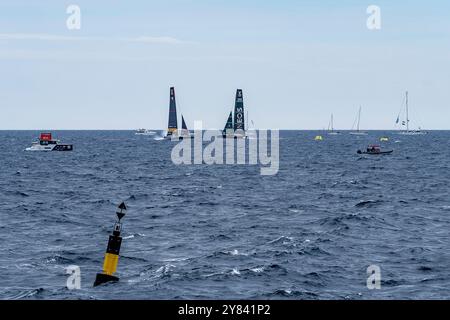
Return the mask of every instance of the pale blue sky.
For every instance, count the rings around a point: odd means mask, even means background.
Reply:
[[[361,125],[364,129],[392,129],[406,89],[410,91],[411,125],[429,129],[450,129],[450,3],[446,1],[350,1],[312,1],[203,0],[141,1],[39,1],[1,0],[0,8],[0,129],[107,129],[166,128],[168,114],[169,86],[176,86],[178,106],[191,128],[194,120],[203,120],[206,128],[222,128],[232,107],[236,88],[242,88],[250,117],[258,128],[301,129],[322,129],[328,125],[330,114],[334,113],[336,128],[347,129],[351,127],[359,105],[363,106]],[[81,30],[66,30],[66,7],[71,4],[78,4],[82,10]],[[368,31],[366,7],[373,4],[380,6],[382,11],[382,30]]]

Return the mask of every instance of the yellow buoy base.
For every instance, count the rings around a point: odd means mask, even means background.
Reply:
[[[114,254],[108,253],[106,253],[105,256],[103,267],[103,273],[108,275],[112,275],[116,272],[118,263],[118,260],[119,256]]]

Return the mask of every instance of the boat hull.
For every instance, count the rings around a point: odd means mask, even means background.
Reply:
[[[150,131],[146,132],[136,132],[135,135],[148,136],[152,136],[156,134],[157,133],[153,131]]]
[[[245,135],[228,135],[224,134],[223,136],[222,134],[223,139],[246,139],[249,137]]]
[[[363,152],[359,150],[357,153],[359,154],[370,155],[385,155],[392,154],[393,152],[393,150],[377,152]]]
[[[184,136],[177,136],[167,135],[169,136],[164,136],[164,140],[171,140],[173,139],[175,141],[186,139],[193,139],[194,137],[194,135]]]
[[[364,136],[369,134],[366,132],[350,132],[350,135],[360,136]]]
[[[49,146],[36,146],[30,147],[25,149],[25,151],[41,152],[60,151],[73,151],[73,145],[63,144],[59,144],[51,147]]]
[[[400,135],[426,135],[427,133],[428,132],[418,131],[406,131],[404,132],[399,132]]]

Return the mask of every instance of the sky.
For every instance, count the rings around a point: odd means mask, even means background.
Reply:
[[[204,128],[223,128],[233,106],[236,88],[243,89],[245,106],[255,127],[274,129],[322,129],[327,127],[332,112],[336,129],[351,129],[359,107],[362,106],[361,129],[394,129],[397,116],[402,108],[405,91],[409,90],[411,128],[450,129],[450,2],[443,0],[417,1],[365,0],[283,0],[273,1],[239,0],[90,1],[82,0],[61,1],[55,0],[28,1],[20,0],[0,0],[0,130],[111,129],[166,128],[168,119],[169,87],[175,86],[178,109],[191,129],[195,120],[202,120]],[[381,10],[381,30],[368,30],[366,22],[370,15],[366,11],[369,5],[377,5]],[[70,15],[66,11],[69,5],[78,5],[81,11],[80,29],[68,30],[66,23]]]

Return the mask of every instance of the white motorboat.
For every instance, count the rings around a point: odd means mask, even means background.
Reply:
[[[41,133],[38,141],[32,143],[32,146],[25,149],[27,151],[73,151],[73,145],[67,144],[61,144],[59,140],[56,140],[52,138],[52,134],[50,133]]]

